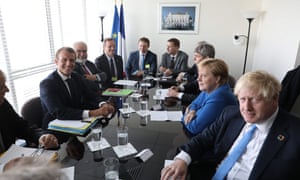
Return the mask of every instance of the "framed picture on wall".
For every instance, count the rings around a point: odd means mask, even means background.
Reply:
[[[198,3],[160,3],[159,6],[159,33],[179,33],[196,34],[198,33],[199,21],[199,8],[200,4]]]

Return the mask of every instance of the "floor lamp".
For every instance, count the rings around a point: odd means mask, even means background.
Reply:
[[[248,20],[248,31],[247,35],[234,35],[234,40],[236,43],[234,44],[241,44],[243,42],[242,38],[246,38],[246,47],[244,61],[242,74],[244,74],[246,69],[247,60],[248,52],[250,37],[251,23],[252,23],[254,19],[258,17],[260,13],[259,11],[241,11],[242,15]]]
[[[103,21],[105,16],[104,15],[100,15],[99,17],[101,22],[101,42],[105,41],[104,40],[104,34],[103,25]]]

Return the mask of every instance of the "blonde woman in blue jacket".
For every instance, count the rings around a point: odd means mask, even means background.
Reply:
[[[202,61],[198,65],[198,79],[199,89],[202,91],[199,95],[187,108],[183,117],[182,118],[182,122],[188,136],[193,136],[199,133],[206,127],[216,120],[216,119],[221,113],[224,108],[229,105],[236,105],[237,101],[228,83],[229,74],[227,64],[223,60],[210,58]]]

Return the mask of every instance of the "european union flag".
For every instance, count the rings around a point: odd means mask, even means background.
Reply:
[[[118,12],[117,5],[115,5],[114,16],[112,30],[112,35],[111,35],[114,40],[115,38],[116,47],[115,52],[117,55],[118,49],[118,36],[120,25],[120,21]]]

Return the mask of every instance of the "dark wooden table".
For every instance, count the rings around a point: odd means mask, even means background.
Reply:
[[[131,159],[127,161],[120,161],[120,170],[119,175],[121,179],[132,180],[130,179],[155,180],[160,179],[160,172],[164,165],[165,159],[172,159],[176,152],[177,147],[187,141],[187,139],[182,131],[182,126],[180,122],[153,122],[149,121],[146,126],[140,126],[140,117],[134,112],[126,121],[126,125],[128,126],[129,142],[136,148],[138,152],[148,147],[154,154],[147,162],[140,162],[135,159]],[[103,161],[94,161],[94,154],[90,151],[86,145],[84,157],[79,161],[67,159],[62,162],[65,166],[75,165],[75,180],[89,180],[104,179],[104,174]],[[111,120],[108,126],[103,129],[103,137],[114,147],[117,143],[117,135],[116,131],[118,122],[117,116]],[[112,148],[112,147],[102,150],[102,154],[103,158],[108,157],[117,157]],[[132,107],[136,110],[138,110],[138,102],[133,102],[132,99],[129,99]],[[157,102],[149,100],[149,107],[150,107]],[[149,93],[153,95],[153,92]]]

